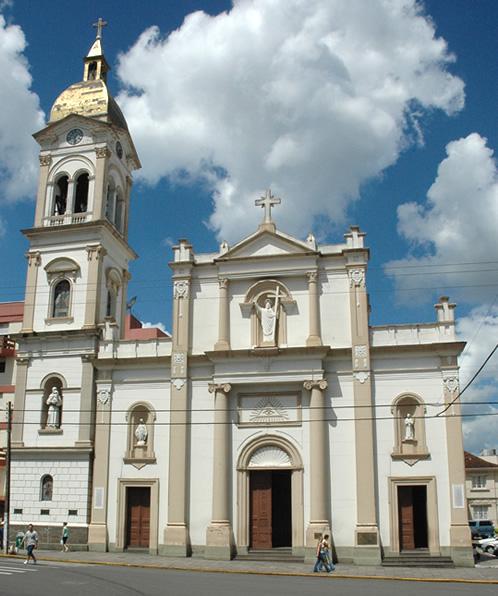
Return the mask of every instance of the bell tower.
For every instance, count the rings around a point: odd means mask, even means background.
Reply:
[[[136,258],[128,243],[128,220],[133,171],[140,168],[140,163],[123,114],[108,89],[106,81],[110,69],[102,48],[102,28],[107,23],[100,18],[96,24],[97,36],[84,60],[83,79],[64,90],[55,101],[46,127],[33,136],[40,146],[40,171],[34,227],[23,232],[30,242],[24,323],[22,332],[58,330],[93,329],[106,324],[108,333],[119,334],[124,320],[129,260]]]

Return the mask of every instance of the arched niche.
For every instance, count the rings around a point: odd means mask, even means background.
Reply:
[[[61,257],[53,260],[45,266],[45,269],[50,290],[49,309],[47,316],[49,320],[56,319],[66,321],[71,318],[73,291],[73,286],[76,279],[80,273],[79,265],[71,259],[65,257]]]
[[[251,346],[260,348],[269,344],[264,341],[261,322],[258,313],[258,309],[264,309],[266,301],[269,300],[274,311],[278,294],[278,303],[276,327],[276,333],[274,345],[279,346],[283,346],[287,345],[287,315],[291,313],[295,308],[295,304],[290,291],[285,284],[278,280],[274,279],[265,279],[257,282],[250,287],[246,293],[244,301],[241,305],[242,311],[244,316],[250,316],[251,320]]]
[[[64,377],[57,373],[51,373],[43,379],[41,386],[42,392],[42,397],[40,421],[40,428],[49,432],[56,432],[60,431],[62,425],[63,419],[64,390],[67,386]],[[50,405],[48,401],[54,389],[55,388],[59,397],[58,412],[55,424],[53,419],[49,419],[49,411]]]
[[[393,459],[402,459],[408,462],[429,457],[426,442],[425,416],[426,410],[423,399],[418,395],[411,393],[405,393],[396,397],[393,401],[391,411],[393,415],[394,429],[394,438],[395,442],[392,455]]]
[[[53,497],[53,478],[50,474],[45,474],[40,481],[40,501],[52,501]]]
[[[106,270],[106,289],[107,291],[106,296],[105,317],[116,320],[117,316],[117,304],[120,304],[118,299],[122,285],[122,278],[120,272],[115,268],[111,267]]]
[[[154,425],[156,418],[156,414],[155,410],[151,404],[147,402],[135,402],[128,410],[126,415],[127,427],[127,446],[124,459],[125,463],[130,464],[139,469],[148,464],[155,463],[156,459],[154,449]],[[141,432],[136,432],[141,428]]]

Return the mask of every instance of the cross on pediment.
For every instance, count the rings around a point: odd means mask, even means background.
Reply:
[[[255,205],[263,207],[265,210],[264,216],[263,223],[272,223],[271,212],[271,207],[281,203],[281,199],[276,197],[272,194],[270,189],[268,189],[265,194],[265,195],[255,201]]]
[[[92,25],[94,27],[98,30],[97,31],[96,39],[101,39],[102,37],[102,31],[103,27],[107,26],[107,21],[105,21],[100,17],[99,17],[97,22]]]

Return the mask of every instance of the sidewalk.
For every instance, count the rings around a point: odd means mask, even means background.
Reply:
[[[310,564],[245,561],[211,561],[200,558],[173,558],[137,553],[119,553],[75,552],[62,553],[51,550],[37,550],[36,555],[40,561],[48,561],[87,564],[158,568],[204,572],[298,575],[307,575],[316,577]],[[420,568],[361,567],[348,564],[338,564],[334,572],[327,577],[410,580],[421,581],[440,581],[498,584],[498,559],[484,556],[479,565],[473,568],[440,569]],[[23,559],[23,552],[16,556],[16,559]],[[328,574],[320,573],[321,577]]]

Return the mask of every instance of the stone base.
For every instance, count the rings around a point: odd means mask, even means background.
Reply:
[[[60,543],[62,531],[62,524],[58,525],[44,525],[36,523],[33,528],[38,532],[39,540],[39,548],[46,550],[61,550],[61,545]],[[88,527],[72,527],[70,524],[68,525],[70,533],[68,544],[70,550],[77,551],[88,551]],[[24,534],[27,529],[27,524],[11,524],[9,527],[9,544],[15,544],[16,534],[21,532]]]
[[[107,525],[103,523],[104,524],[97,524],[93,523],[95,524],[90,524],[88,531],[88,547],[90,551],[101,552],[107,552],[108,543],[107,536]]]
[[[329,535],[329,543],[332,549],[333,545],[332,536],[329,523],[325,521],[324,522],[310,523],[306,531],[304,557],[306,562],[310,563],[316,561],[317,542],[323,537],[324,533]]]
[[[317,346],[321,346],[322,344],[321,338],[318,336],[309,336],[306,341],[306,346],[310,347]]]
[[[167,525],[164,531],[164,544],[160,546],[159,553],[166,556],[182,557],[186,557],[190,556],[190,543],[187,525]]]
[[[450,545],[449,554],[457,567],[473,567],[474,563],[471,534],[470,529],[467,523],[458,525],[455,524],[450,526]]]
[[[375,526],[362,526],[355,529],[355,546],[353,550],[353,561],[355,565],[362,565],[371,566],[380,565],[382,561],[382,555],[380,546],[378,528]]]
[[[231,560],[234,550],[234,546],[233,533],[230,524],[212,524],[207,528],[206,539],[206,546],[204,552],[204,556],[206,559],[219,560]]]

